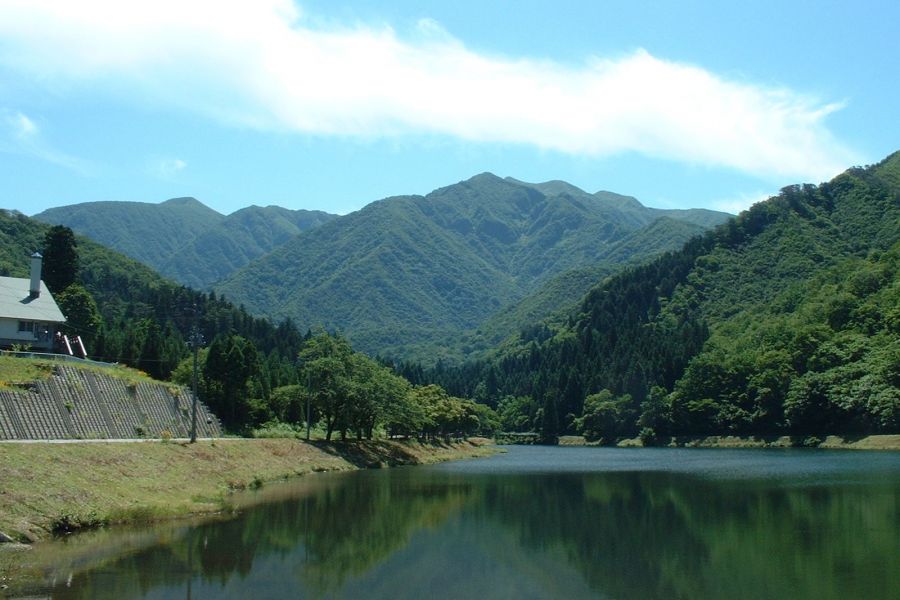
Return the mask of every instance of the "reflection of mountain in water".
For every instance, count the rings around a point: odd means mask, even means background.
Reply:
[[[896,477],[883,478],[887,483],[840,482],[790,485],[765,479],[719,480],[666,473],[470,474],[418,468],[363,472],[331,478],[312,495],[253,508],[233,520],[196,527],[172,542],[133,554],[103,568],[74,575],[70,587],[58,586],[52,592],[58,598],[181,597],[190,585],[192,597],[389,597],[595,597],[600,594],[617,598],[686,597],[891,597],[900,549]]]

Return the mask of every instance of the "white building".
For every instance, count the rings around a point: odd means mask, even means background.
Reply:
[[[41,279],[42,257],[38,252],[31,256],[31,278],[0,277],[0,347],[9,348],[14,345],[25,346],[34,351],[49,351],[53,349],[55,335],[58,329],[66,320],[46,286]]]

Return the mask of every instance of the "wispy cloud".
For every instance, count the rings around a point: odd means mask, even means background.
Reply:
[[[39,127],[30,117],[19,111],[12,111],[0,109],[0,152],[30,156],[62,167],[84,176],[90,175],[91,169],[88,162],[54,148],[43,138]]]
[[[137,100],[193,110],[237,126],[324,135],[382,137],[415,134],[446,135],[469,141],[523,144],[574,155],[597,157],[629,152],[705,165],[722,166],[763,177],[825,180],[859,158],[831,134],[824,120],[843,105],[784,89],[724,78],[698,66],[666,60],[640,49],[617,57],[588,57],[580,64],[480,54],[428,19],[403,36],[385,25],[352,24],[339,27],[306,17],[291,0],[157,0],[153,2],[9,0],[0,5],[0,62],[27,75],[94,86],[113,86],[118,94],[132,92]]]
[[[152,175],[164,180],[173,180],[177,174],[187,167],[187,163],[183,160],[175,158],[162,158],[153,160],[149,169]]]
[[[733,214],[737,214],[749,208],[756,203],[764,201],[777,194],[777,192],[773,192],[769,193],[760,191],[749,193],[745,193],[729,198],[719,200],[712,203],[711,207],[715,209]]]

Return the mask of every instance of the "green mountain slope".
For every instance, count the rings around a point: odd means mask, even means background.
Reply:
[[[432,375],[456,394],[473,393],[480,383],[482,392],[494,401],[505,395],[528,396],[556,416],[561,429],[575,430],[579,424],[565,415],[581,415],[586,396],[608,389],[615,399],[595,400],[588,421],[606,430],[602,437],[634,434],[640,426],[672,433],[789,431],[793,433],[897,429],[900,424],[900,331],[897,324],[898,248],[900,229],[900,152],[871,167],[855,168],[820,186],[793,186],[673,252],[612,277],[590,291],[569,321],[530,328],[494,360]]]
[[[35,215],[37,220],[56,225],[65,225],[75,232],[157,269],[171,256],[189,240],[220,223],[225,217],[192,198],[174,198],[158,204],[114,201],[108,202],[92,202],[52,208]]]
[[[301,232],[318,226],[337,217],[321,211],[291,210],[275,206],[260,207],[252,206],[237,211],[227,216],[216,225],[193,238],[159,265],[160,272],[186,285],[201,289],[206,288],[247,264],[252,260],[267,253]]]
[[[33,217],[43,222],[68,226],[78,233],[138,260],[180,283],[197,288],[204,288],[278,246],[302,231],[315,227],[337,216],[319,211],[291,210],[274,206],[262,207],[252,206],[224,216],[192,198],[177,198],[157,204],[129,202],[93,202],[49,209]]]
[[[171,370],[188,354],[187,339],[195,324],[208,344],[219,335],[236,333],[252,341],[266,358],[270,388],[296,381],[294,362],[303,338],[291,323],[283,323],[277,326],[269,321],[252,317],[244,310],[214,296],[195,291],[164,278],[147,266],[84,237],[77,236],[77,249],[80,260],[80,282],[95,300],[103,322],[97,330],[73,332],[86,336],[89,355],[100,360],[123,363],[143,369],[158,378],[166,378]],[[0,276],[28,277],[30,253],[42,248],[50,225],[13,211],[0,210]]]
[[[462,354],[474,357],[478,351],[488,350],[516,333],[524,326],[553,317],[558,321],[574,311],[577,304],[587,292],[605,278],[621,270],[623,265],[638,264],[664,252],[678,248],[690,239],[704,231],[704,227],[684,221],[663,217],[642,228],[629,234],[612,247],[598,263],[568,270],[551,278],[534,292],[494,313],[472,334],[466,336]]]
[[[636,252],[634,233],[664,216],[633,201],[625,209],[601,195],[591,195],[565,183],[527,184],[486,173],[424,195],[387,198],[299,236],[216,285],[215,289],[253,312],[279,318],[289,317],[302,326],[320,325],[343,331],[361,350],[395,356],[443,356],[449,340],[478,325],[502,307],[524,297],[561,272],[607,261],[626,261]],[[663,239],[683,241],[677,234],[663,233]],[[720,223],[729,216],[718,212]],[[675,212],[689,221],[693,217]]]

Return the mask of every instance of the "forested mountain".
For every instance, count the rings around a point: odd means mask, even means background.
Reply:
[[[638,264],[665,252],[679,247],[687,241],[705,231],[703,226],[662,216],[647,226],[629,234],[618,243],[598,263],[568,270],[547,280],[540,288],[514,303],[506,306],[492,315],[473,332],[464,336],[461,342],[463,356],[475,356],[480,352],[491,349],[518,332],[523,326],[550,318],[563,319],[576,308],[577,304],[587,292],[605,278],[622,269],[623,265]]]
[[[404,196],[385,199],[296,237],[216,285],[214,289],[253,312],[277,318],[289,317],[302,326],[321,325],[342,331],[363,351],[391,356],[443,357],[463,332],[479,326],[494,312],[534,292],[553,277],[572,269],[613,265],[680,245],[702,224],[724,221],[729,215],[707,211],[661,211],[644,207],[633,199],[604,192],[593,196],[565,183],[527,184],[486,173],[422,196]],[[572,292],[562,291],[563,301],[575,300]]]
[[[159,272],[180,282],[198,289],[205,289],[259,257],[276,248],[301,232],[316,227],[338,217],[321,211],[291,210],[276,206],[259,207],[252,206],[237,211],[227,216],[215,226],[193,238],[160,265]]]
[[[436,385],[415,388],[388,367],[353,350],[347,340],[325,333],[301,335],[290,321],[277,326],[223,300],[167,281],[147,267],[85,238],[77,239],[67,227],[47,225],[16,212],[0,210],[0,275],[28,276],[31,251],[43,250],[45,275],[65,270],[65,282],[56,287],[45,281],[67,318],[66,333],[84,337],[92,359],[122,363],[145,370],[152,376],[189,386],[192,379],[192,362],[186,342],[195,326],[203,336],[199,353],[199,394],[230,431],[246,433],[263,424],[292,435],[306,418],[305,403],[311,401],[313,422],[321,422],[327,440],[335,433],[370,438],[378,432],[430,437],[493,432],[496,421],[490,409],[466,399],[452,397]],[[65,247],[56,257],[53,250]]]
[[[607,440],[643,429],[649,440],[658,433],[789,432],[797,434],[862,431],[896,431],[900,425],[900,160],[897,152],[874,167],[852,169],[822,185],[791,186],[732,220],[647,264],[618,273],[590,291],[576,311],[560,322],[539,323],[524,329],[516,343],[505,348],[495,359],[457,369],[407,370],[412,379],[438,381],[456,395],[474,396],[498,406],[507,426],[542,430],[549,439],[561,431],[578,431]]]
[[[291,210],[275,206],[245,208],[226,216],[214,211],[193,198],[176,198],[157,204],[133,202],[93,202],[53,208],[38,214],[33,217],[43,222],[68,226],[78,233],[138,260],[180,283],[200,289],[208,288],[211,284],[278,246],[302,231],[315,227],[337,217],[321,211]]]
[[[225,217],[192,198],[174,198],[158,204],[120,201],[91,202],[52,208],[33,216],[36,220],[55,225],[64,225],[104,246],[118,251],[156,269],[189,240],[219,224]]]
[[[214,295],[198,292],[165,279],[145,265],[85,238],[77,238],[77,251],[80,265],[76,279],[77,284],[87,290],[89,298],[66,306],[58,294],[54,294],[68,320],[69,333],[85,336],[90,356],[99,360],[124,363],[144,370],[158,378],[167,378],[171,370],[190,352],[186,343],[193,325],[197,326],[207,344],[218,338],[238,335],[249,341],[259,353],[260,385],[269,388],[296,382],[295,359],[304,338],[291,323],[283,323],[277,326],[269,321],[251,316],[245,311]],[[51,226],[13,211],[0,210],[0,274],[27,278],[31,252],[44,249],[45,238]]]

